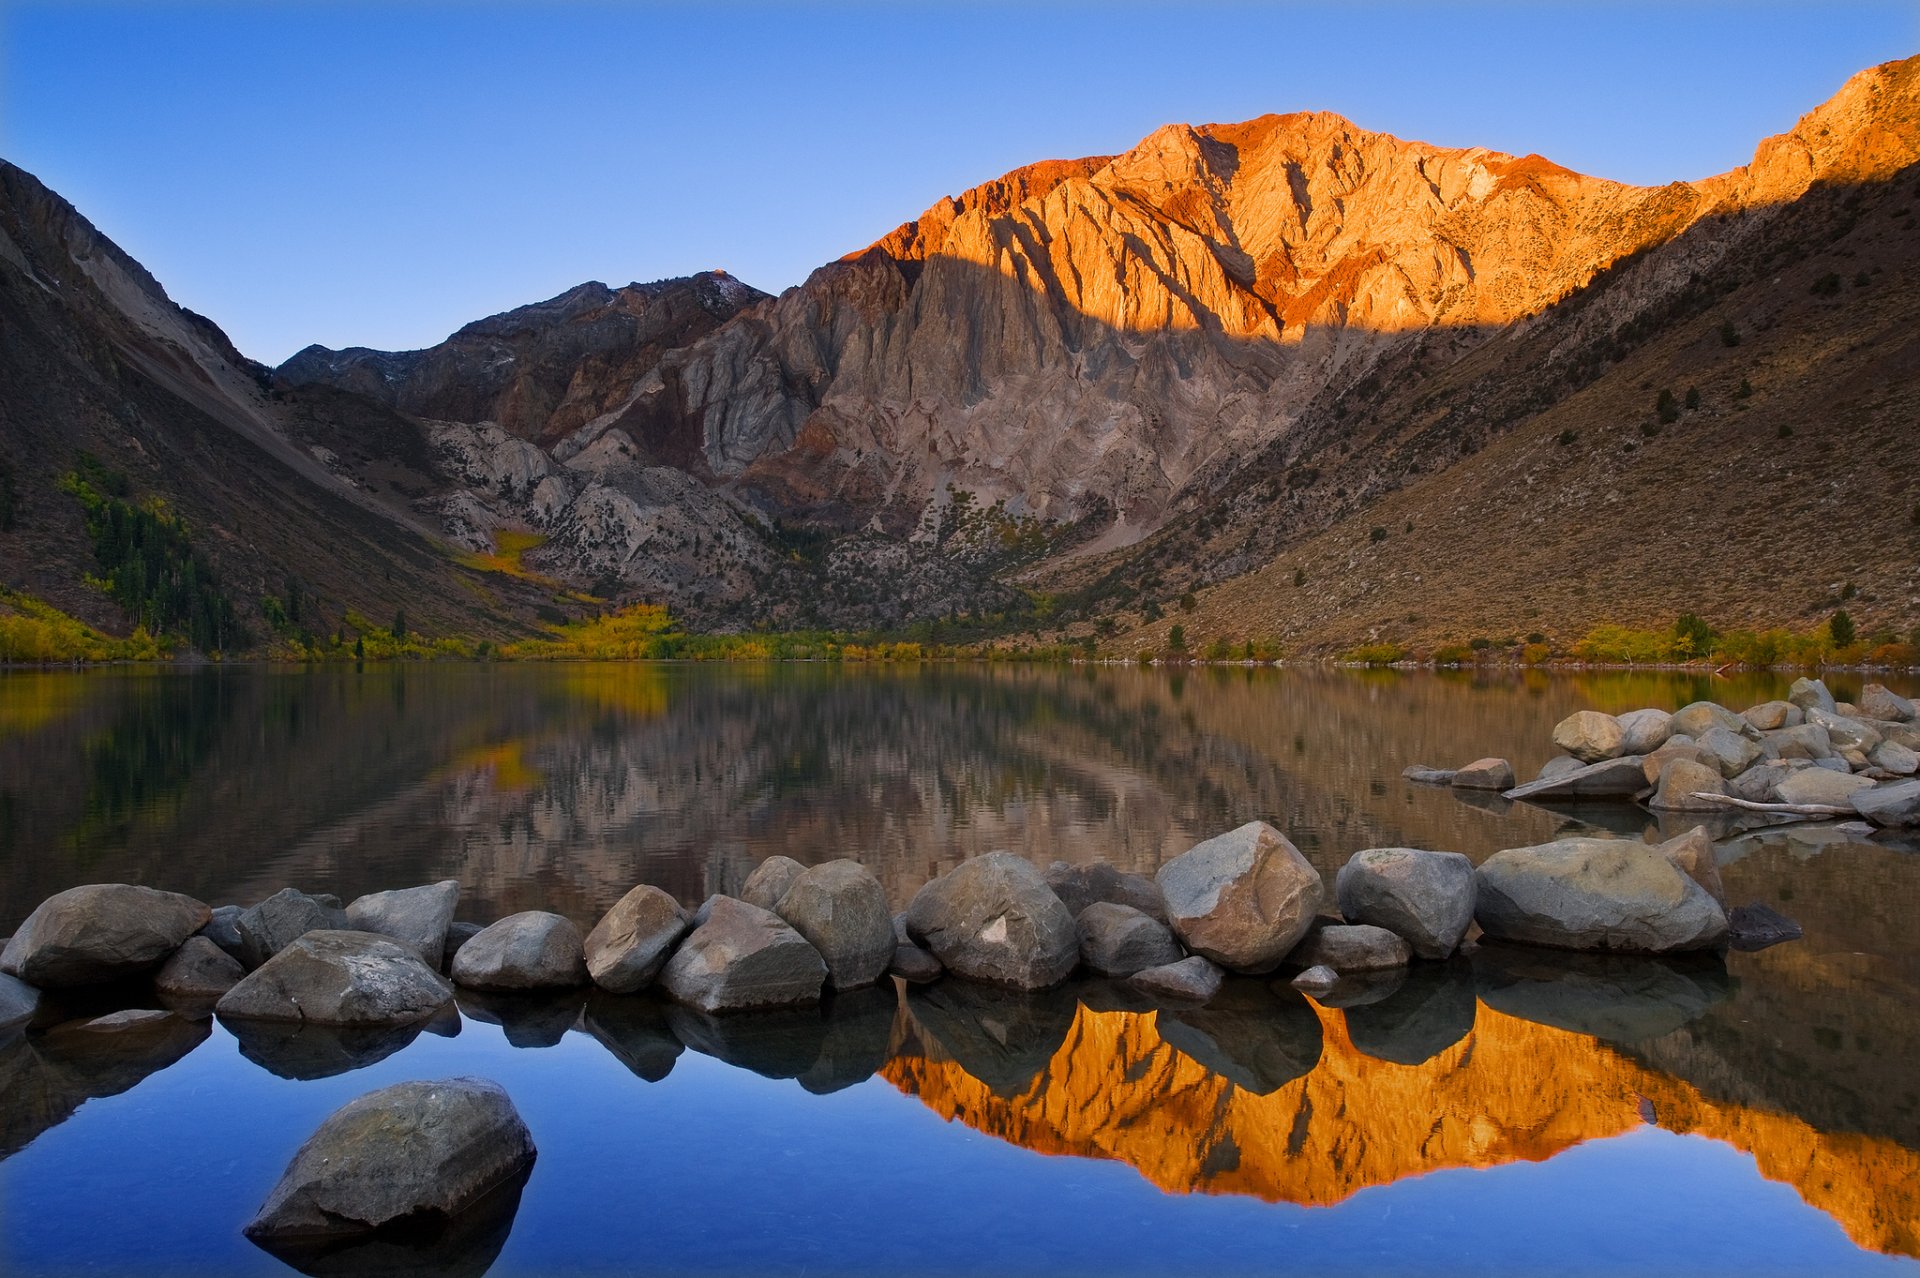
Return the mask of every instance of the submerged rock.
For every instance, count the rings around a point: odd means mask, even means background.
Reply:
[[[1421,764],[1415,764],[1404,769],[1402,775],[1405,779],[1421,784],[1450,786],[1458,770],[1437,768]]]
[[[1404,938],[1417,955],[1430,960],[1443,959],[1454,951],[1472,921],[1476,887],[1472,864],[1463,854],[1408,848],[1376,848],[1357,851],[1336,876],[1336,894],[1340,912],[1348,922],[1375,925]]]
[[[1752,952],[1802,938],[1803,930],[1797,922],[1763,904],[1755,903],[1733,908],[1729,917],[1731,947],[1737,951]]]
[[[1031,864],[1010,852],[994,852],[971,859],[922,887],[908,907],[908,932],[924,943],[949,971],[966,978],[1026,989],[1038,989],[1060,984],[1073,970],[1079,959],[1079,936],[1073,917]]]
[[[108,982],[150,971],[211,919],[211,910],[202,903],[184,895],[124,884],[95,884],[67,889],[40,903],[0,951],[0,971],[43,989],[61,989]]]
[[[1478,868],[1476,919],[1488,937],[1575,950],[1618,950],[1653,953],[1713,948],[1725,941],[1727,916],[1707,891],[1653,847],[1623,840],[1572,839],[1497,852]]]
[[[817,1003],[828,972],[823,958],[805,938],[771,911],[726,896],[715,896],[704,905],[708,918],[688,935],[666,965],[659,982],[671,999],[709,1013],[729,1012]]]
[[[828,984],[839,991],[870,986],[884,975],[896,948],[885,889],[871,872],[854,860],[841,859],[810,867],[795,879],[773,911],[811,943],[828,967]]]
[[[460,884],[449,878],[433,884],[362,895],[346,907],[347,925],[353,929],[387,936],[414,946],[428,965],[437,970],[442,966],[447,936],[460,895]]]
[[[651,885],[639,885],[624,895],[584,939],[584,955],[588,973],[594,985],[611,993],[630,994],[646,988],[659,976],[674,948],[691,927],[686,913],[669,893]]]
[[[453,986],[426,965],[413,947],[385,938],[362,932],[325,930],[306,933],[229,990],[217,1003],[216,1011],[223,1018],[301,1021],[330,1025],[401,1024],[424,1020],[452,1001]]]
[[[461,946],[451,965],[454,983],[470,988],[503,991],[568,988],[587,984],[589,979],[584,954],[584,942],[577,926],[563,916],[541,911],[523,911],[491,924]]]
[[[1281,832],[1258,820],[1201,843],[1163,865],[1157,876],[1173,930],[1188,949],[1230,969],[1256,973],[1272,971],[1303,937],[1325,899],[1321,876]]]

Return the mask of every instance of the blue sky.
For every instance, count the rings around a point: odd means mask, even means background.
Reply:
[[[1036,159],[1122,150],[1162,123],[1245,119],[1269,111],[1332,109],[1367,127],[1446,144],[1542,153],[1573,168],[1639,184],[1705,176],[1745,162],[1758,138],[1785,128],[1863,66],[1920,51],[1920,4],[1323,4],[611,5],[576,3],[204,4],[6,1],[0,9],[0,155],[38,175],[150,268],[180,303],[215,318],[248,354],[275,363],[307,343],[405,348],[433,343],[464,322],[597,278],[617,284],[719,267],[770,291],[798,283],[813,266],[866,244],[944,195]]]

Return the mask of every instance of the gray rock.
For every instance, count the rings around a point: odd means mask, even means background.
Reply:
[[[60,989],[102,983],[142,973],[155,967],[211,919],[207,905],[184,895],[123,884],[95,884],[67,889],[45,900],[30,914],[0,952],[0,971],[43,989]]]
[[[222,996],[247,975],[240,963],[204,935],[196,935],[188,938],[160,968],[154,979],[155,990],[164,997],[186,1000],[214,1000]]]
[[[564,988],[588,984],[589,978],[584,957],[584,941],[576,925],[560,915],[540,911],[522,911],[491,924],[462,945],[451,966],[454,983],[475,989],[505,991]]]
[[[1357,851],[1336,876],[1336,895],[1341,915],[1350,922],[1380,926],[1405,939],[1415,953],[1424,959],[1442,960],[1455,950],[1473,919],[1476,883],[1471,862],[1462,854],[1403,848],[1379,848]]]
[[[1840,751],[1839,756],[1852,772],[1864,772],[1871,766],[1864,751],[1850,747]]]
[[[1561,756],[1544,768],[1539,779],[1506,792],[1507,799],[1539,801],[1591,797],[1631,797],[1646,789],[1650,783],[1645,774],[1646,761],[1642,756],[1630,755],[1584,766],[1569,756]],[[1570,766],[1555,768],[1554,763],[1563,763]]]
[[[1895,693],[1879,683],[1865,684],[1858,706],[1859,715],[1869,719],[1896,722],[1912,722],[1916,717],[1916,707],[1912,701]]]
[[[1570,715],[1558,723],[1552,731],[1552,740],[1555,746],[1583,763],[1592,764],[1624,754],[1624,732],[1618,720],[1612,715],[1592,710],[1581,710]]]
[[[1876,826],[1889,827],[1908,827],[1920,825],[1920,781],[1910,779],[1856,791],[1850,798],[1851,805],[1864,817]]]
[[[1297,974],[1290,983],[1294,988],[1310,993],[1330,991],[1338,984],[1341,975],[1334,969],[1327,966],[1315,966],[1306,969]]]
[[[1450,785],[1458,789],[1505,791],[1514,787],[1515,777],[1511,764],[1507,760],[1498,758],[1483,758],[1474,761],[1457,770]]]
[[[1813,765],[1807,759],[1791,760],[1770,760],[1757,764],[1726,783],[1727,792],[1736,797],[1754,802],[1772,802],[1777,784],[1796,771]]]
[[[1875,784],[1871,780],[1818,767],[1800,769],[1788,776],[1775,787],[1776,800],[1783,803],[1846,806],[1857,792],[1870,789]]]
[[[1407,941],[1387,929],[1367,924],[1323,924],[1313,928],[1288,957],[1288,963],[1307,969],[1327,967],[1341,974],[1383,971],[1406,967],[1413,953]]]
[[[1718,773],[1718,760],[1714,755],[1698,746],[1692,738],[1672,739],[1642,760],[1642,771],[1648,786],[1657,786],[1669,765],[1679,761],[1685,761],[1704,765]]]
[[[1755,903],[1734,908],[1729,914],[1730,940],[1732,949],[1743,952],[1754,952],[1778,944],[1800,939],[1804,936],[1800,924],[1763,904]]]
[[[1870,765],[1894,776],[1911,776],[1920,770],[1920,754],[1896,741],[1888,740],[1882,742],[1866,755]]]
[[[1742,712],[1742,716],[1756,729],[1764,733],[1804,723],[1804,711],[1787,701],[1773,700],[1756,705]]]
[[[1788,696],[1789,703],[1805,711],[1819,710],[1831,713],[1836,709],[1835,700],[1822,680],[1801,677],[1792,684]]]
[[[914,984],[926,984],[940,979],[944,974],[944,967],[931,953],[908,941],[895,945],[888,969],[889,973]]]
[[[1487,937],[1576,950],[1613,950],[1656,953],[1713,948],[1725,941],[1727,930],[1726,914],[1710,894],[1659,851],[1642,843],[1603,839],[1570,839],[1498,852],[1478,868],[1476,918]]]
[[[353,929],[387,936],[414,946],[428,965],[437,970],[442,966],[447,936],[460,895],[460,884],[449,878],[434,884],[362,895],[346,907],[347,925]]]
[[[1087,969],[1104,976],[1129,976],[1143,970],[1177,963],[1186,956],[1167,927],[1137,908],[1099,900],[1083,909],[1077,918],[1081,962]]]
[[[1203,956],[1193,955],[1180,961],[1138,971],[1130,979],[1130,985],[1153,997],[1194,1002],[1207,1002],[1219,992],[1224,978],[1223,970]]]
[[[323,930],[304,934],[226,992],[215,1008],[222,1018],[301,1021],[325,1025],[401,1024],[421,1020],[439,1011],[453,999],[452,986],[426,965],[412,947],[371,933]]]
[[[449,967],[453,958],[464,944],[484,930],[484,925],[475,922],[457,921],[449,925],[442,966],[443,971]]]
[[[600,988],[616,994],[633,994],[651,984],[665,965],[674,947],[691,927],[685,912],[671,895],[652,885],[640,885],[627,892],[606,914],[584,940],[584,955],[590,980]]]
[[[1830,757],[1813,761],[1811,766],[1821,768],[1844,775],[1852,771],[1851,765],[1841,756],[1837,754]]]
[[[0,974],[0,1027],[5,1027],[29,1021],[39,1013],[42,1002],[41,992],[35,987],[10,975]]]
[[[1186,948],[1232,970],[1258,973],[1274,970],[1304,935],[1325,900],[1325,890],[1319,874],[1281,832],[1258,820],[1197,845],[1163,865],[1156,878],[1167,903],[1171,926]]]
[[[1675,759],[1662,769],[1658,789],[1647,806],[1660,811],[1720,811],[1723,807],[1695,796],[1703,794],[1726,794],[1724,779],[1718,767],[1686,759]]]
[[[1438,785],[1452,785],[1457,770],[1434,768],[1419,763],[1403,769],[1402,778],[1421,784]]]
[[[1666,743],[1672,732],[1672,715],[1664,710],[1647,708],[1616,716],[1622,732],[1621,755],[1646,755]]]
[[[1543,764],[1532,785],[1555,782],[1567,777],[1584,772],[1590,767],[1595,767],[1600,765],[1584,765],[1577,759],[1567,755],[1557,755]],[[1514,792],[1509,792],[1508,797],[1514,797]],[[1529,788],[1522,785],[1521,790]]]
[[[794,880],[774,911],[813,945],[828,966],[828,986],[843,991],[869,986],[884,976],[896,946],[885,889],[871,872],[854,860],[842,859],[811,867]]]
[[[774,911],[781,899],[807,868],[797,861],[783,855],[775,855],[765,859],[750,873],[742,887],[737,899],[766,910]]]
[[[1737,777],[1761,757],[1762,749],[1759,743],[1741,734],[1715,726],[1697,739],[1697,746],[1714,757],[1718,769],[1724,778]]]
[[[671,999],[709,1014],[810,1004],[818,1001],[828,973],[825,961],[807,940],[773,912],[729,897],[715,896],[707,902],[707,920],[692,931],[669,960],[660,978],[661,987]]]
[[[1833,757],[1833,744],[1826,728],[1818,724],[1803,723],[1796,726],[1772,730],[1762,733],[1762,749],[1769,758],[1818,760]]]
[[[240,960],[249,970],[257,968],[306,933],[316,930],[350,930],[343,911],[289,887],[242,911],[235,923],[241,942]]]
[[[1050,865],[1044,876],[1048,884],[1075,918],[1090,904],[1101,902],[1130,906],[1163,923],[1167,922],[1165,904],[1157,884],[1145,875],[1124,872],[1104,863],[1077,865],[1056,861]]]
[[[1655,846],[1656,850],[1706,891],[1722,909],[1726,909],[1726,896],[1719,870],[1713,841],[1704,825],[1695,828]]]
[[[224,952],[244,964],[244,946],[238,928],[238,920],[243,911],[239,905],[225,905],[212,908],[210,920],[197,934],[209,939]]]
[[[908,928],[905,910],[894,913],[892,917],[892,923],[896,944],[915,944]]]
[[[1697,741],[1713,728],[1718,727],[1740,734],[1757,734],[1757,730],[1743,717],[1729,709],[1711,701],[1697,701],[1686,706],[1672,715],[1669,725],[1671,735],[1687,735]]]
[[[1864,752],[1871,750],[1885,739],[1879,724],[1855,717],[1813,710],[1808,712],[1808,723],[1824,727],[1836,751],[1852,749]]]
[[[1045,988],[1063,982],[1079,961],[1079,936],[1071,914],[1029,862],[1008,852],[994,852],[968,860],[949,873],[924,885],[908,907],[908,931],[931,951],[949,971],[962,977],[1025,989]]]
[[[391,1224],[456,1219],[504,1187],[523,1179],[537,1156],[532,1138],[504,1090],[492,1082],[471,1077],[397,1083],[357,1098],[330,1115],[300,1149],[243,1233],[257,1243],[277,1251],[279,1245],[311,1245],[320,1240],[360,1238]]]

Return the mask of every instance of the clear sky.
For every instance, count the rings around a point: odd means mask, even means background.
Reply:
[[[799,283],[812,267],[866,244],[942,197],[1034,159],[1121,151],[1162,123],[1237,120],[1276,110],[1334,109],[1366,127],[1445,144],[1541,153],[1571,168],[1639,184],[1705,176],[1746,162],[1760,137],[1784,129],[1863,66],[1920,52],[1920,4],[1335,4],[940,4],[204,3],[0,0],[0,155],[38,175],[153,271],[178,301],[217,320],[247,354],[275,363],[308,343],[406,348],[434,343],[464,322],[597,278],[617,285],[719,267],[769,291]]]

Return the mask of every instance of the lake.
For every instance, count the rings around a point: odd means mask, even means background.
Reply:
[[[11,1275],[287,1272],[239,1233],[308,1133],[345,1100],[404,1078],[486,1076],[509,1090],[540,1150],[525,1192],[497,1226],[405,1263],[429,1273],[1515,1273],[1920,1273],[1920,855],[1911,844],[1818,828],[1743,830],[1714,829],[1730,901],[1769,903],[1804,926],[1805,939],[1756,952],[1663,960],[1538,954],[1496,945],[1325,1004],[1264,981],[1237,978],[1205,1009],[1154,1008],[1107,981],[1022,997],[954,982],[843,995],[819,1011],[709,1019],[642,997],[460,998],[460,1015],[395,1035],[268,1034],[189,1015],[104,1050],[60,1029],[0,1032],[0,1270]],[[545,908],[588,927],[634,883],[655,882],[689,905],[739,885],[765,856],[860,859],[901,907],[930,878],[990,849],[1147,872],[1202,839],[1258,817],[1285,830],[1328,879],[1357,848],[1405,845],[1486,854],[1576,831],[1664,838],[1696,823],[1613,803],[1556,810],[1409,784],[1401,769],[1503,755],[1527,778],[1551,755],[1550,730],[1566,713],[1715,700],[1738,708],[1785,693],[1786,677],[936,666],[449,665],[366,668],[0,673],[0,937],[50,894],[82,882],[133,882],[248,905],[287,885],[341,896],[455,877],[465,920]],[[1861,678],[1828,680],[1845,700]]]

